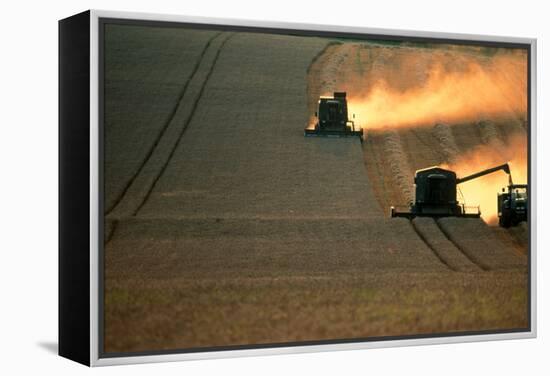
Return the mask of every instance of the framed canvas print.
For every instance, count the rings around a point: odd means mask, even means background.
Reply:
[[[503,339],[530,338],[536,336],[536,268],[535,83],[536,39],[245,21],[99,11],[88,11],[59,21],[60,230],[59,263],[59,354],[87,365],[101,365]]]

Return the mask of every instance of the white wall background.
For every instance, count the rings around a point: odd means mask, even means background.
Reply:
[[[237,0],[221,1],[112,0],[64,1],[14,1],[2,3],[0,91],[2,98],[0,116],[0,164],[1,168],[0,243],[0,374],[31,374],[85,375],[91,370],[54,355],[57,339],[57,20],[89,8],[234,18],[386,28],[534,37],[539,38],[538,73],[538,192],[547,192],[550,188],[544,166],[549,161],[547,120],[550,82],[544,68],[549,62],[545,43],[550,40],[549,13],[544,1],[495,1],[465,0],[446,2],[434,0],[326,1],[273,0],[268,2]],[[413,374],[436,375],[492,374],[507,375],[548,374],[549,366],[548,275],[550,267],[547,254],[549,221],[541,214],[549,209],[547,196],[538,195],[538,266],[539,338],[534,340],[415,347],[178,363],[104,368],[92,371],[104,375],[120,374],[147,375],[152,373],[200,375],[235,374],[241,375],[320,374]]]

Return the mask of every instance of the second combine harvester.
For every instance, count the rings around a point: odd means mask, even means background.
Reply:
[[[507,163],[475,173],[458,179],[455,172],[438,167],[432,167],[416,171],[414,180],[415,188],[415,202],[410,204],[407,210],[400,211],[394,206],[391,207],[391,217],[405,217],[411,219],[417,216],[444,217],[449,216],[473,218],[479,218],[481,214],[478,207],[474,212],[469,212],[467,207],[463,204],[460,204],[457,199],[457,185],[492,173],[501,170],[508,174],[511,184],[510,166]]]

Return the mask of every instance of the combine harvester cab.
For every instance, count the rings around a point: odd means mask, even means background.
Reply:
[[[448,217],[450,216],[468,218],[479,218],[481,214],[479,207],[468,207],[458,202],[457,197],[457,185],[497,171],[502,170],[510,175],[509,165],[507,163],[472,174],[462,178],[457,178],[455,172],[438,167],[432,167],[416,171],[414,180],[415,186],[415,202],[410,204],[405,210],[400,210],[399,207],[391,206],[391,217],[403,217],[411,219],[417,216],[442,217]]]
[[[528,205],[528,185],[524,184],[510,184],[507,188],[503,188],[501,193],[497,194],[497,202],[499,225],[506,228],[512,226],[516,226],[523,221],[527,221]]]
[[[341,137],[358,137],[363,141],[363,132],[361,128],[356,128],[353,120],[349,120],[348,115],[346,92],[334,92],[333,97],[321,97],[318,102],[318,110],[315,114],[317,121],[314,128],[306,128],[304,131],[305,136]]]

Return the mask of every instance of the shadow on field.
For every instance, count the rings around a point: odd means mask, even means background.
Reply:
[[[56,342],[39,342],[38,341],[37,346],[50,353],[56,355],[58,354],[58,343]]]

